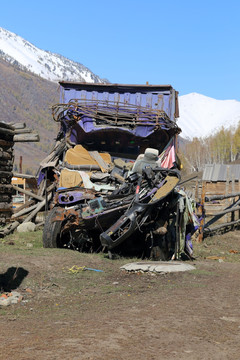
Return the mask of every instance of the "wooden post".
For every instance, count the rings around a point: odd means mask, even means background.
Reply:
[[[198,202],[199,200],[199,184],[197,179],[195,187],[195,201]]]
[[[202,182],[202,186],[201,203],[201,215],[202,219],[201,219],[199,231],[198,242],[202,242],[203,240],[204,225],[205,221],[205,213],[204,206],[205,200],[206,186],[206,182],[204,181]]]
[[[229,166],[229,164],[227,167],[226,179],[225,190],[225,195],[228,195],[229,193],[229,181],[230,179],[229,174],[230,176],[229,171],[230,171]],[[227,209],[228,205],[228,199],[225,199],[225,206]],[[225,218],[225,222],[228,222],[228,217],[229,217],[226,213]]]
[[[22,173],[22,157],[20,154],[19,167],[19,172]]]
[[[233,174],[232,175],[232,193],[235,193],[235,178]],[[235,213],[234,211],[231,215],[231,221],[232,223],[235,219]],[[235,198],[232,199],[232,204],[234,204],[235,200]]]
[[[45,202],[46,200],[45,205],[45,219],[47,218],[48,210],[48,203],[47,199],[48,195],[47,190],[47,168],[45,168]]]

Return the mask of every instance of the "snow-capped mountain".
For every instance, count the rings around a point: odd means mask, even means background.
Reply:
[[[91,82],[103,83],[107,82],[91,72],[88,68],[81,64],[68,59],[61,55],[42,50],[32,44],[21,37],[0,27],[0,57],[11,64],[16,65],[21,69],[30,71],[45,79],[55,82],[62,80],[68,81]],[[196,93],[192,93],[179,97],[180,118],[178,120],[178,125],[182,130],[181,137],[191,139],[194,137],[203,137],[211,135],[223,126],[226,128],[230,126],[236,126],[240,120],[240,102],[235,100],[218,100]]]
[[[179,97],[179,107],[180,117],[178,120],[178,125],[182,130],[181,136],[184,138],[191,139],[194,137],[205,137],[213,134],[222,127],[227,128],[231,126],[236,127],[240,119],[240,102],[236,100],[218,100],[196,93],[191,93]]]
[[[81,64],[68,59],[60,55],[39,49],[35,46],[21,37],[0,27],[0,57],[12,64],[17,65],[24,70],[30,71],[48,80],[56,82],[62,80],[66,81],[93,82],[100,83],[105,82],[93,73],[86,67]]]

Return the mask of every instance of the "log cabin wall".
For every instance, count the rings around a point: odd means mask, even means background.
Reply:
[[[11,183],[13,167],[14,157],[14,143],[13,139],[14,135],[14,127],[6,123],[0,122],[0,226],[5,225],[10,220],[12,213],[12,198],[13,188]]]

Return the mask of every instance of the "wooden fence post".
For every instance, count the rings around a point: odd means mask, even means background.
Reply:
[[[204,225],[205,219],[205,212],[204,207],[205,199],[206,187],[206,183],[204,180],[202,183],[201,204],[201,219],[199,231],[198,242],[202,242],[203,240]]]

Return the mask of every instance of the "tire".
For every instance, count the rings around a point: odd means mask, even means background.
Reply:
[[[62,221],[52,221],[56,215],[57,209],[57,207],[54,207],[49,213],[46,219],[43,231],[43,247],[46,248],[59,248],[63,247],[63,245],[61,239],[61,229]]]

